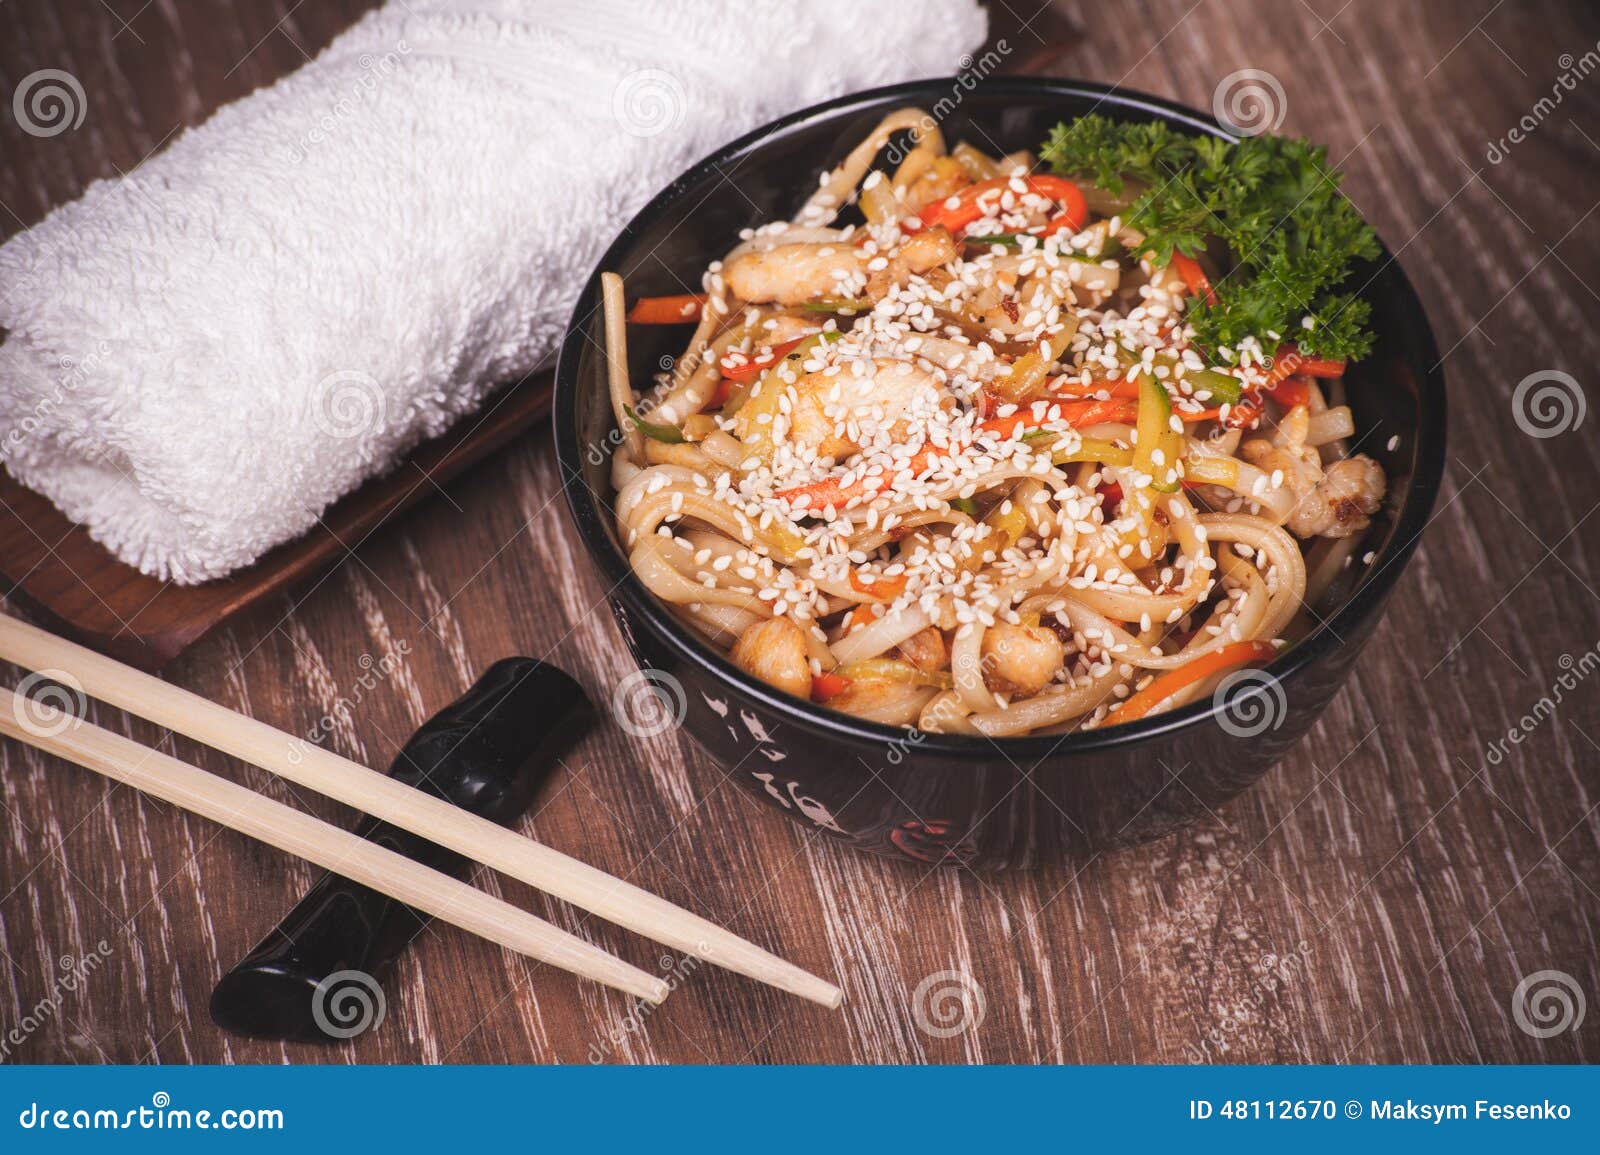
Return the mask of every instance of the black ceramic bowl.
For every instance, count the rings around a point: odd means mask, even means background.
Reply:
[[[1080,83],[1029,79],[990,80],[967,92],[952,79],[939,79],[867,91],[793,114],[737,141],[685,172],[638,213],[606,253],[580,300],[560,354],[554,408],[555,439],[571,511],[635,657],[674,700],[687,731],[762,802],[859,849],[915,860],[1007,868],[1156,838],[1215,808],[1259,778],[1309,729],[1347,677],[1415,547],[1435,498],[1444,461],[1445,393],[1436,345],[1421,304],[1398,264],[1387,255],[1352,281],[1371,302],[1378,346],[1347,378],[1363,451],[1378,457],[1391,480],[1388,499],[1362,548],[1377,554],[1321,626],[1266,667],[1274,681],[1135,722],[1086,733],[1006,739],[920,733],[859,720],[788,696],[744,674],[675,619],[632,575],[610,510],[609,453],[616,441],[606,385],[598,271],[620,271],[633,295],[680,292],[748,226],[793,215],[825,168],[837,163],[890,110],[908,105],[953,108],[941,121],[948,141],[971,139],[994,151],[1037,147],[1057,121],[1094,111],[1122,119],[1161,119],[1187,131],[1226,135],[1212,118],[1155,98]],[[688,339],[686,329],[633,327],[629,345],[634,380],[646,379]]]

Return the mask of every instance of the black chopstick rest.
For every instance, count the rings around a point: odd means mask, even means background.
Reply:
[[[425,928],[427,917],[382,894],[332,873],[324,875],[274,930],[216,984],[210,1003],[212,1021],[227,1031],[250,1037],[307,1042],[339,1041],[373,1025],[382,1008],[381,982],[404,947]],[[406,744],[389,770],[390,776],[505,826],[523,816],[559,757],[595,719],[592,707],[580,685],[560,669],[529,658],[508,658],[493,665],[464,696],[426,722]],[[471,867],[470,859],[370,817],[357,827],[357,834],[445,873],[464,879]]]

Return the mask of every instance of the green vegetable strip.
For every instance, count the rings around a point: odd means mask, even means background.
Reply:
[[[1082,438],[1077,449],[1069,451],[1059,451],[1053,454],[1052,461],[1058,465],[1090,461],[1118,467],[1130,465],[1132,461],[1131,451],[1104,439]]]
[[[642,434],[656,441],[669,444],[681,444],[685,440],[680,430],[675,426],[648,422],[641,418],[632,407],[624,406],[625,413]]]
[[[1197,396],[1211,406],[1226,404],[1233,405],[1239,403],[1242,392],[1242,383],[1239,378],[1229,374],[1208,369],[1192,370],[1186,372],[1183,380],[1191,386]]]
[[[1148,373],[1139,377],[1139,398],[1136,423],[1137,440],[1133,458],[1133,469],[1152,478],[1150,488],[1162,493],[1175,493],[1180,486],[1174,469],[1182,438],[1170,429],[1172,410],[1169,396],[1161,383]],[[1162,460],[1158,466],[1154,461],[1156,449],[1161,450]]]
[[[872,303],[869,299],[820,298],[802,303],[798,306],[803,312],[829,314],[865,312],[871,309]]]

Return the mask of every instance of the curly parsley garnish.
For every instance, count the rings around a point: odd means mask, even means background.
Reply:
[[[1130,180],[1140,189],[1121,219],[1142,233],[1158,264],[1169,262],[1175,250],[1194,257],[1215,237],[1225,244],[1233,266],[1218,283],[1216,304],[1193,299],[1186,314],[1202,347],[1233,348],[1252,336],[1270,351],[1276,344],[1269,335],[1296,341],[1305,354],[1332,359],[1358,359],[1371,349],[1367,304],[1352,294],[1336,292],[1358,259],[1374,259],[1380,252],[1377,238],[1337,187],[1341,175],[1327,164],[1325,149],[1303,140],[1262,135],[1230,143],[1217,138],[1183,134],[1160,122],[1123,124],[1095,114],[1056,127],[1040,154],[1057,172],[1091,182],[1118,197]],[[1312,316],[1312,327],[1304,330],[1301,318]]]

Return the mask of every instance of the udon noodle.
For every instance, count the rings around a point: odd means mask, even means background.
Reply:
[[[1101,726],[1173,708],[1207,693],[1232,669],[1263,662],[1304,627],[1304,611],[1347,562],[1385,491],[1381,467],[1348,449],[1355,425],[1341,399],[1343,364],[1302,357],[1286,342],[1201,355],[1183,318],[1190,295],[1212,293],[1210,261],[1179,256],[1157,268],[1107,195],[1034,170],[1027,153],[995,158],[965,143],[950,151],[927,115],[913,108],[892,114],[822,182],[795,218],[750,230],[704,273],[703,294],[626,303],[620,277],[603,277],[610,396],[622,438],[614,459],[615,515],[639,580],[742,668],[779,689],[876,722],[997,737]],[[684,354],[641,395],[628,379],[627,324],[697,322]],[[891,139],[910,137],[891,168],[873,167]],[[1309,578],[1302,541],[1319,541]]]

